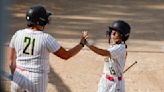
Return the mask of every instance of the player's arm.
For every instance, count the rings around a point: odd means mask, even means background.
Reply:
[[[10,69],[12,74],[14,74],[14,72],[16,68],[16,53],[15,48],[9,48],[9,57],[10,65],[9,63]]]
[[[86,42],[86,46],[88,47],[94,52],[98,54],[103,56],[107,56],[111,57],[111,55],[109,51],[104,49],[101,49],[97,47],[92,45],[93,44],[88,43],[87,40],[85,40]],[[85,33],[87,35],[86,39],[88,38],[88,32],[86,30]],[[83,34],[84,36],[84,33]]]
[[[83,33],[80,43],[71,49],[67,50],[69,51],[66,50],[61,46],[59,50],[53,53],[54,54],[59,57],[66,60],[72,57],[78,53],[84,46],[86,42],[86,40],[85,40],[87,37],[88,36],[86,32],[83,32]]]
[[[111,55],[109,51],[104,49],[101,49],[95,46],[91,45],[90,46],[87,42],[86,46],[87,44],[87,48],[88,47],[94,52],[98,54],[103,56],[107,56],[111,57]]]
[[[53,53],[54,54],[59,57],[66,60],[72,57],[78,53],[83,47],[83,45],[81,44],[79,44],[77,45],[71,49],[67,51],[68,50],[66,50],[61,46],[59,50]]]

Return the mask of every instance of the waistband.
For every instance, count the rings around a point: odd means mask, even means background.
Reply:
[[[122,76],[116,77],[113,77],[109,75],[105,74],[105,78],[111,81],[113,81],[117,78],[119,82],[120,81],[122,80]]]
[[[15,68],[21,71],[25,71],[32,72],[32,71],[27,70],[21,67],[17,67]]]
[[[35,71],[23,68],[24,67],[17,66],[16,69],[18,69],[20,71],[25,71],[35,73],[49,73],[49,71]]]

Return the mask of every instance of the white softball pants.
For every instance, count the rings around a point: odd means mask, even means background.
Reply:
[[[122,80],[117,80],[111,81],[107,79],[106,79],[105,75],[101,75],[103,76],[101,77],[98,85],[98,91],[96,92],[125,92],[125,87],[123,78]]]
[[[24,71],[17,69],[16,70],[13,77],[13,81],[11,83],[11,92],[46,92],[47,87],[48,83],[48,74],[46,73],[37,73],[26,71]]]

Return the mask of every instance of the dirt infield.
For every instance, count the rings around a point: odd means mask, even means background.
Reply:
[[[126,85],[126,92],[164,92],[163,84],[164,82],[164,32],[164,23],[163,19],[164,13],[164,1],[160,0],[34,0],[14,0],[8,8],[10,12],[11,17],[10,26],[9,24],[10,29],[8,41],[11,39],[11,35],[17,30],[26,27],[25,14],[26,11],[31,5],[40,3],[44,5],[48,10],[52,11],[54,15],[52,17],[51,24],[46,27],[46,31],[54,36],[62,46],[68,49],[75,46],[79,42],[82,30],[88,30],[89,34],[89,39],[94,40],[96,46],[103,48],[108,48],[107,40],[105,37],[105,31],[111,22],[115,20],[121,19],[125,20],[131,24],[132,28],[130,38],[127,43],[128,47],[128,55],[126,63],[126,68],[134,62],[139,61],[136,65],[124,74]],[[46,92],[96,92],[99,79],[102,73],[104,57],[98,55],[92,52],[85,46],[82,51],[78,54],[67,61],[65,61],[51,54],[50,57],[50,67],[48,91]]]

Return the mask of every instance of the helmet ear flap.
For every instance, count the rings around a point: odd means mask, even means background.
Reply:
[[[50,23],[49,16],[53,14],[52,13],[48,11],[46,15],[47,15],[46,21],[48,25]]]

